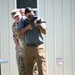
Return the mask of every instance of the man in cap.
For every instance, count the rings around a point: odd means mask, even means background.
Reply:
[[[44,45],[43,47],[44,40],[42,34],[46,34],[46,25],[44,23],[40,23],[38,24],[36,20],[32,23],[31,25],[30,20],[28,25],[26,25],[25,20],[23,25],[23,23],[19,23],[18,27],[19,31],[18,34],[20,38],[23,34],[24,35],[25,47],[25,62],[26,66],[24,67],[26,67],[26,71],[27,75],[33,75],[33,67],[34,57],[36,62],[37,62],[39,75],[46,75],[46,67],[45,58],[45,54]],[[25,9],[25,15],[27,18],[29,20],[28,16],[33,15],[34,15],[34,13],[32,9],[28,7]],[[42,17],[41,20],[43,21]]]
[[[24,56],[24,37],[19,38],[17,32],[18,34],[18,25],[21,18],[21,16],[20,12],[16,9],[17,10],[13,10],[11,13],[11,15],[15,22],[13,23],[12,27],[13,35],[13,39],[16,46],[15,48],[16,50],[16,55],[17,63],[18,67],[19,75],[26,75],[25,69]]]

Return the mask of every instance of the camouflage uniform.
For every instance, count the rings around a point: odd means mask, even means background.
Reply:
[[[23,36],[20,38],[19,38],[17,33],[18,31],[18,25],[17,27],[18,23],[16,22],[14,22],[12,26],[13,33],[13,37],[14,35],[17,39],[19,43],[19,46],[14,48],[16,49],[16,57],[18,66],[19,74],[20,75],[26,75],[25,69],[24,56],[24,47],[25,43],[24,40],[24,36]],[[34,60],[33,73],[33,75],[38,75],[38,69],[36,61]]]
[[[33,72],[33,75],[40,75],[38,73],[38,69],[37,62],[34,60]]]
[[[14,22],[12,26],[13,36],[13,37],[17,37],[16,38],[19,43],[19,44],[18,48],[17,46],[15,47],[16,51],[16,58],[19,72],[19,75],[26,75],[25,68],[24,55],[24,47],[25,43],[24,42],[24,38],[23,37],[19,38],[17,33],[18,31],[18,25],[17,27],[18,23],[16,22]]]

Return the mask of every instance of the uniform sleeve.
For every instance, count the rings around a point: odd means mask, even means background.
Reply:
[[[12,25],[12,31],[13,35],[11,36],[15,37],[14,32],[14,22]]]
[[[19,38],[18,31],[18,26],[17,28],[18,24],[17,22],[14,22],[12,26],[12,29],[13,35],[11,36],[16,37],[17,40]]]

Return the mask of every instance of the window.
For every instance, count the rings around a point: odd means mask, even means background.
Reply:
[[[16,3],[17,5],[16,6],[18,9],[23,8],[29,7],[33,8],[35,15],[39,16],[38,15],[38,4],[37,6],[38,2],[37,4],[38,0],[17,0]]]
[[[38,15],[38,6],[37,8],[38,4],[38,0],[17,0],[16,2],[16,6],[18,9],[23,8],[29,7],[33,8],[35,15],[39,16]]]
[[[37,8],[37,0],[17,0],[17,8],[24,8],[28,7]]]

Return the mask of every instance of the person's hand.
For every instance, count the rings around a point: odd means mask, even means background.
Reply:
[[[34,21],[35,26],[38,26],[41,25],[36,22],[38,21]]]
[[[16,44],[16,47],[19,47],[19,44]]]
[[[27,31],[28,30],[32,30],[33,28],[31,24],[30,24],[26,26]]]

